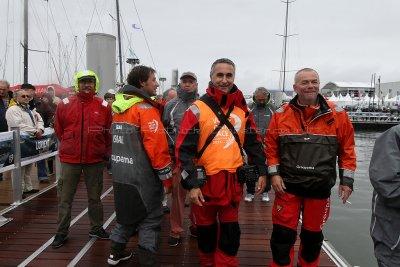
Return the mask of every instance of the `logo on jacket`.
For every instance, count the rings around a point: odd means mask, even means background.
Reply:
[[[309,170],[313,170],[316,168],[313,166],[306,166],[296,165],[297,170],[298,169]]]
[[[234,142],[235,144],[235,140],[233,135],[226,125],[224,125],[218,132],[214,139],[213,138],[213,143],[218,144],[223,144],[223,149],[230,147]],[[241,121],[240,117],[235,114],[231,113],[229,119],[229,121],[233,126],[238,133],[242,125],[242,121]],[[218,126],[220,122],[219,122],[218,118],[214,118],[214,129]]]
[[[150,131],[154,133],[157,132],[158,128],[158,121],[154,119],[152,121],[148,122],[148,126]]]

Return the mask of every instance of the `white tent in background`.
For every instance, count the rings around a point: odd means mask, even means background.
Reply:
[[[342,99],[343,104],[344,102],[344,106],[350,106],[352,107],[357,105],[358,103],[358,101],[356,101],[351,97],[349,93],[347,93],[346,96],[345,95]]]
[[[329,97],[328,100],[334,102],[336,102],[338,100],[336,96],[333,94],[331,94],[333,95]]]

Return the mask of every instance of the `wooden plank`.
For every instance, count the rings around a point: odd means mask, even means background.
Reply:
[[[5,266],[16,266],[46,242],[54,235],[57,225],[57,194],[55,188],[6,214],[5,216],[15,218],[12,222],[5,226],[0,228],[0,259]],[[269,242],[272,230],[271,209],[272,203],[263,203],[258,199],[251,203],[241,203],[239,214],[242,234],[241,239],[241,244],[238,254],[240,266],[266,266],[272,258]],[[58,249],[47,248],[31,262],[28,266],[67,266],[89,240],[88,233],[90,226],[87,214],[70,228],[69,240],[64,246]],[[159,259],[162,266],[199,266],[197,253],[197,240],[187,235],[183,237],[182,244],[177,247],[169,247],[167,243],[169,232],[169,214],[163,218]],[[97,240],[79,262],[77,266],[93,266],[97,267],[108,266],[106,261],[110,251],[110,241]],[[72,214],[73,218],[87,207],[86,189],[84,183],[80,182],[72,208]],[[114,212],[113,196],[112,192],[103,199],[104,213],[105,220]],[[335,266],[325,253],[322,253],[320,266]],[[127,245],[128,249],[136,252],[137,246],[137,236],[133,236]],[[138,266],[137,257],[133,258],[120,266]],[[105,173],[104,189],[108,189],[112,183],[111,178]],[[187,216],[183,224],[187,230],[190,222]],[[113,229],[116,221],[113,221],[107,230]],[[297,250],[300,242],[296,241],[295,250]],[[189,208],[185,208],[186,215],[189,215]]]

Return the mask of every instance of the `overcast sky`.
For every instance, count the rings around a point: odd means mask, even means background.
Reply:
[[[216,58],[227,57],[237,63],[236,84],[248,94],[258,86],[279,89],[282,48],[282,38],[276,35],[284,32],[285,4],[277,0],[120,0],[121,7],[124,56],[130,55],[127,51],[131,47],[144,65],[154,66],[143,33],[144,31],[159,75],[167,78],[165,89],[170,85],[172,68],[181,72],[190,70],[198,74],[200,91],[204,91],[208,81],[210,65]],[[364,82],[370,83],[372,73],[380,74],[382,82],[400,81],[400,33],[398,29],[400,22],[400,0],[297,0],[289,6],[289,34],[298,34],[288,39],[287,70],[297,70],[304,67],[313,67],[319,72],[322,85],[330,81]],[[70,85],[74,68],[74,35],[78,41],[78,69],[85,68],[85,36],[87,32],[103,32],[116,35],[116,24],[109,14],[115,17],[115,0],[94,0],[80,1],[76,0],[60,1],[29,0],[30,49],[47,50],[50,41],[51,60],[45,53],[30,52],[30,83],[58,82],[54,69],[59,67],[57,32],[61,35],[61,46],[62,74],[58,75],[64,85]],[[19,44],[22,40],[22,0],[0,0],[0,78],[4,76],[12,83],[20,83],[22,79],[22,49]],[[286,87],[291,89],[294,72],[288,72]],[[141,24],[134,8],[134,2],[139,13]],[[135,30],[133,23],[142,29]]]

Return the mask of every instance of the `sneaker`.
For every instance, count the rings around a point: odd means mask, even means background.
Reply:
[[[124,261],[130,259],[133,253],[125,250],[122,251],[118,252],[111,252],[107,260],[107,263],[110,265],[117,265],[120,261]]]
[[[111,235],[102,228],[101,228],[96,231],[90,231],[89,234],[90,237],[95,237],[99,239],[109,239],[109,235]]]
[[[247,202],[252,202],[254,198],[254,194],[246,194],[245,199],[243,199]]]
[[[55,249],[60,247],[64,245],[67,240],[67,235],[61,234],[56,234],[52,243],[51,244],[52,248]]]
[[[197,233],[197,227],[193,225],[192,224],[189,228],[190,232],[190,236],[194,238],[197,238],[198,234]]]
[[[178,238],[170,236],[168,240],[168,244],[170,247],[174,247],[178,246],[181,242],[181,238],[179,236]]]
[[[265,202],[269,202],[270,200],[269,196],[267,192],[266,192],[262,194],[262,201]]]

